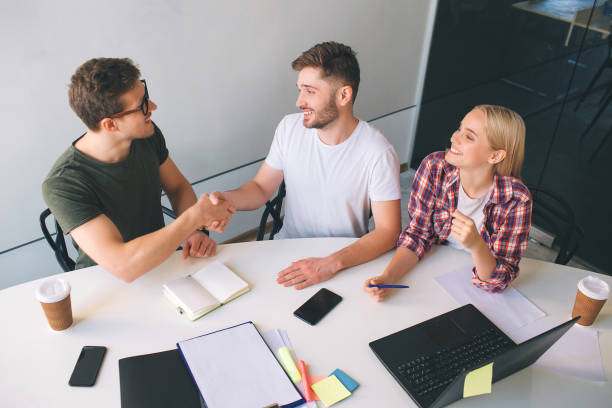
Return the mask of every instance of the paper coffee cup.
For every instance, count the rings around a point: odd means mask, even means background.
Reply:
[[[577,323],[584,326],[588,326],[592,325],[601,309],[608,298],[610,293],[609,287],[607,283],[600,279],[592,276],[588,276],[579,281],[577,293],[574,306],[572,313],[572,317],[581,316]]]
[[[62,279],[57,278],[53,278],[44,281],[36,290],[36,296],[42,307],[49,324],[52,329],[57,331],[66,329],[72,325],[73,321],[71,305],[70,292],[71,288],[68,282]]]

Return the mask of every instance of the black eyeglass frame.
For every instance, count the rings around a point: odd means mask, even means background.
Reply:
[[[145,79],[139,80],[143,83],[145,90],[144,96],[142,101],[138,108],[133,109],[116,113],[109,116],[109,118],[113,119],[122,117],[126,115],[140,111],[146,116],[149,110],[149,98],[147,86]]]

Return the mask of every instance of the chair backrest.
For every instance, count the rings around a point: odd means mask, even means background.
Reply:
[[[52,215],[51,211],[48,208],[40,214],[39,220],[41,229],[46,240],[52,249],[61,268],[66,272],[71,271],[75,269],[75,261],[70,258],[68,254],[63,231],[53,216],[53,220],[55,225],[55,240],[52,236],[47,227],[46,218]]]
[[[574,213],[570,205],[560,196],[555,193],[529,186],[533,201],[532,218],[532,224],[536,225],[555,236],[554,245],[559,251],[557,256],[554,262],[558,264],[566,264],[572,258],[579,246],[584,235],[582,228],[576,223]]]
[[[280,186],[276,197],[265,203],[265,210],[263,212],[257,237],[257,241],[263,240],[265,234],[269,216],[272,216],[272,227],[268,239],[272,240],[275,234],[279,232],[282,227],[283,223],[281,216],[282,205],[286,192],[284,179]]]

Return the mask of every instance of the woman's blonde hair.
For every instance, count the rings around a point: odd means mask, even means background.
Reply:
[[[485,114],[486,132],[487,138],[490,145],[493,150],[504,150],[507,156],[500,162],[496,164],[495,171],[502,176],[511,176],[519,178],[524,156],[524,152],[526,129],[522,117],[512,110],[501,106],[493,105],[478,105],[473,108],[481,111]]]

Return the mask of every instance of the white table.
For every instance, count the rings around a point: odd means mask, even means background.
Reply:
[[[341,407],[387,407],[414,406],[412,401],[370,351],[368,342],[455,308],[457,304],[433,281],[435,276],[470,263],[469,254],[447,247],[437,247],[404,279],[412,288],[399,291],[383,303],[373,302],[362,289],[363,281],[381,272],[391,258],[391,252],[371,262],[342,272],[331,280],[300,291],[278,285],[275,281],[276,273],[292,261],[309,256],[323,256],[349,244],[353,239],[337,238],[252,242],[220,246],[215,257],[254,285],[249,293],[192,323],[178,315],[161,293],[161,285],[174,277],[192,272],[211,261],[198,259],[184,259],[177,252],[161,266],[130,284],[123,283],[97,266],[60,275],[72,285],[74,325],[64,332],[51,332],[33,292],[41,281],[33,281],[0,291],[1,328],[0,359],[0,407],[120,407],[118,358],[173,349],[177,341],[246,321],[252,320],[260,330],[279,328],[287,330],[298,357],[307,362],[311,375],[327,375],[339,367],[362,384],[353,395],[341,403]],[[493,394],[458,401],[454,406],[581,406],[590,407],[610,406],[612,387],[557,374],[535,367],[531,367],[493,385]],[[570,313],[579,279],[586,275],[586,271],[524,258],[521,264],[521,277],[512,285],[548,314],[545,318],[564,322]],[[90,388],[69,387],[67,381],[83,345],[106,345],[108,351],[95,386]],[[322,287],[327,287],[345,299],[316,326],[312,327],[292,316],[291,312]],[[594,326],[599,330],[602,357],[607,378],[612,379],[612,308],[608,301]],[[611,285],[610,277],[599,275]]]

